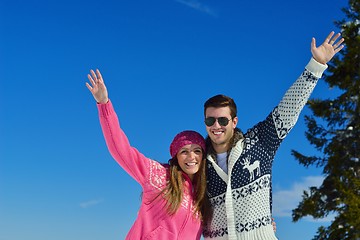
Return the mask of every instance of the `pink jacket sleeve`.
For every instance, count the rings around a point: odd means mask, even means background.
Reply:
[[[99,115],[100,122],[107,146],[113,158],[122,166],[125,171],[129,174],[138,182],[143,186],[145,182],[148,177],[150,165],[151,160],[147,158],[136,149],[130,145],[129,141],[125,134],[120,127],[119,121],[115,111],[109,99],[109,102],[105,104],[97,104]]]

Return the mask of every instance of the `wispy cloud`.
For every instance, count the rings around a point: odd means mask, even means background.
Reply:
[[[303,182],[296,182],[292,185],[290,189],[274,189],[273,196],[273,215],[276,217],[291,217],[292,213],[292,209],[295,209],[298,205],[298,204],[302,199],[302,195],[304,190],[308,190],[311,186],[319,187],[322,183],[324,178],[321,176],[310,176],[303,178]],[[328,222],[333,220],[333,216],[329,216],[323,219],[314,219],[311,217],[306,217],[303,219],[307,221],[322,222]]]
[[[177,2],[185,5],[198,11],[200,11],[215,17],[217,17],[217,15],[211,8],[204,4],[199,2],[198,0],[174,0]]]
[[[103,202],[103,199],[93,199],[95,200],[91,200],[80,203],[79,206],[82,208],[87,208],[97,205],[102,202]]]

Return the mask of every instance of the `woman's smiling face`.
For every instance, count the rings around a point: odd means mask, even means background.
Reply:
[[[178,161],[178,163],[183,172],[184,172],[188,175],[191,180],[193,180],[194,175],[199,171],[200,166],[203,159],[203,153],[202,149],[199,145],[195,144],[187,144],[189,145],[184,145],[178,152],[176,156]]]

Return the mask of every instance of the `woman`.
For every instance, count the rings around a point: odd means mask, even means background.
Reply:
[[[209,211],[204,211],[209,207],[206,195],[205,162],[205,142],[203,137],[198,133],[194,131],[183,131],[175,136],[170,146],[170,152],[171,158],[168,164],[161,164],[148,158],[143,155],[136,149],[130,146],[128,139],[120,127],[118,119],[111,102],[108,97],[108,93],[99,69],[95,73],[92,69],[88,75],[90,83],[85,84],[95,99],[98,107],[101,126],[109,150],[114,159],[142,186],[143,190],[142,203],[136,220],[125,239],[154,239],[158,240],[181,239],[200,239],[202,230],[202,223],[207,221]]]

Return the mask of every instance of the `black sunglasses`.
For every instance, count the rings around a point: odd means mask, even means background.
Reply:
[[[229,122],[232,119],[229,119],[225,117],[221,117],[217,118],[213,117],[207,117],[204,122],[205,122],[205,124],[209,127],[213,125],[216,121],[217,120],[220,126],[227,126]]]

